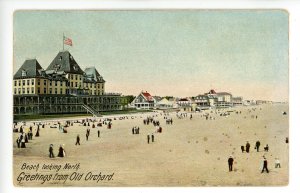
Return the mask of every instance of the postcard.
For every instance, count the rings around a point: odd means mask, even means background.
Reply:
[[[168,9],[164,10],[16,10],[13,16],[13,73],[11,77],[13,84],[13,121],[11,131],[13,135],[13,183],[15,187],[147,187],[286,186],[289,182],[289,13],[281,9],[189,9],[177,10]]]

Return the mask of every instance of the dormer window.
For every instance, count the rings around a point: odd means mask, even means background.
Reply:
[[[62,56],[60,56],[59,60],[61,61],[62,60]]]
[[[75,66],[73,66],[73,68],[76,72],[77,71],[77,67]]]
[[[27,75],[27,74],[25,70],[22,70],[22,77],[28,76]]]

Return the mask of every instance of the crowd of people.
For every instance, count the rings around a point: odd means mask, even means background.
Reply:
[[[122,121],[131,118],[131,119],[142,118],[145,127],[149,125],[155,128],[146,130],[147,129],[137,126],[132,126],[131,131],[132,135],[140,135],[140,129],[147,131],[141,133],[148,133],[146,136],[147,144],[153,143],[160,137],[154,137],[162,133],[163,126],[159,120],[162,116],[165,121],[166,127],[169,127],[166,125],[173,125],[173,117],[177,117],[179,119],[183,119],[188,118],[191,120],[195,118],[192,113],[177,112],[173,114],[158,114],[136,117],[138,116],[122,116],[118,118],[108,118],[96,120],[97,119],[85,119],[73,121],[65,121],[63,125],[61,122],[41,123],[33,123],[35,128],[35,137],[40,137],[40,127],[45,128],[45,124],[47,124],[54,128],[55,125],[59,125],[60,130],[62,125],[64,129],[68,127],[72,127],[74,124],[78,124],[86,128],[86,142],[82,143],[87,143],[91,134],[91,129],[97,128],[97,135],[100,139],[100,128],[106,125],[108,130],[112,128],[112,122],[116,120]],[[26,144],[28,141],[33,139],[33,125],[28,126],[29,130],[25,132],[26,123],[24,122],[17,128],[19,124],[14,124],[13,131],[20,133],[16,141],[18,148],[26,148]],[[205,120],[216,120],[218,113],[221,118],[230,116],[234,113],[226,111],[214,110],[216,111],[212,111],[199,114],[199,118],[205,118]],[[269,173],[268,162],[266,154],[262,155],[261,172],[262,173],[266,172]],[[247,141],[245,145],[241,145],[241,152],[249,154],[251,150],[249,141]],[[227,161],[228,161],[229,172],[233,171],[234,159],[237,159],[232,155],[230,155]],[[57,157],[65,157],[66,155],[64,145],[59,145]],[[260,149],[261,144],[260,140],[256,140],[254,144],[254,148],[257,153],[261,152]],[[249,116],[254,119],[258,119],[258,116],[251,114],[259,109],[253,108],[245,112],[251,115]],[[49,149],[49,158],[54,158],[54,144],[50,144]],[[280,160],[277,156],[274,161],[275,165],[275,168],[281,168]],[[80,146],[81,144],[79,133],[76,138],[75,146]],[[264,153],[268,153],[270,149],[267,143],[263,148]],[[240,111],[235,111],[235,115],[240,115],[243,113]],[[286,143],[289,143],[288,136],[285,140]]]

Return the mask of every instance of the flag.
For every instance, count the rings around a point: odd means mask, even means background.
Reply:
[[[69,38],[64,36],[63,38],[64,40],[64,44],[71,46],[72,46],[72,39]]]

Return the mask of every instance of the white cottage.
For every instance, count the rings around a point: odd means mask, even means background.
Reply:
[[[146,91],[147,92],[143,92],[143,91],[132,101],[131,105],[135,107],[137,109],[153,109],[156,102],[155,98],[151,96],[151,94]]]

